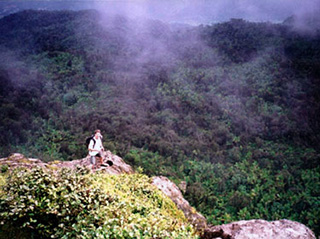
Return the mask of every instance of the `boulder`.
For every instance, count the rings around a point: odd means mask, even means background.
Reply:
[[[209,226],[205,231],[201,238],[204,239],[218,238],[225,239],[316,239],[315,235],[309,228],[302,224],[294,221],[283,219],[284,220],[273,221],[269,222],[264,220],[255,220],[241,221],[235,222],[228,224],[216,226]]]
[[[156,186],[176,204],[179,209],[183,211],[185,216],[191,224],[195,226],[195,228],[199,231],[204,231],[204,230],[207,226],[206,218],[202,215],[197,212],[193,207],[191,207],[188,201],[184,199],[182,194],[178,187],[171,181],[167,178],[163,176],[152,177],[152,184]]]
[[[109,151],[107,151],[104,156],[105,158],[104,162],[112,161],[112,166],[102,167],[101,166],[101,170],[109,174],[115,175],[123,173],[129,174],[134,173],[134,171],[131,166],[125,163],[123,159],[118,156],[113,154]],[[107,165],[106,162],[105,165]]]

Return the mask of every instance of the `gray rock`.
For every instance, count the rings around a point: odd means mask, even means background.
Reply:
[[[235,222],[228,224],[216,226],[210,226],[206,229],[202,238],[205,239],[217,238],[228,239],[316,239],[315,235],[309,228],[302,224],[297,222],[283,219],[283,220],[274,221],[270,222],[263,220],[255,220],[241,221]]]

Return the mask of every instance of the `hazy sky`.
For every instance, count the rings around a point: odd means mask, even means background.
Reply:
[[[12,4],[19,5],[23,4],[24,8],[34,8],[35,2],[38,8],[51,9],[55,8],[54,3],[59,9],[64,8],[77,10],[83,8],[97,8],[108,13],[118,13],[125,14],[132,17],[142,17],[159,19],[165,21],[176,22],[180,22],[192,24],[208,24],[223,21],[227,21],[231,18],[242,18],[251,21],[262,21],[281,22],[291,15],[317,14],[315,12],[319,13],[320,5],[320,0],[96,0],[43,0],[39,1],[35,0],[13,0],[9,1],[0,0],[0,9],[7,5],[12,7]]]
[[[143,16],[157,18],[168,21],[176,21],[194,24],[204,23],[203,24],[229,20],[231,18],[241,18],[252,21],[266,21],[279,22],[294,14],[299,15],[312,13],[320,10],[320,0],[128,0],[118,1],[107,0],[103,1],[97,1],[97,6],[106,11],[118,10],[124,12],[129,15],[136,16]]]

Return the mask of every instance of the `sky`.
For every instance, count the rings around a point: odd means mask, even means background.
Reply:
[[[124,14],[130,17],[140,17],[157,19],[168,22],[174,22],[185,23],[193,25],[217,23],[230,20],[232,18],[241,18],[246,20],[259,22],[263,21],[276,22],[282,22],[287,18],[293,15],[302,16],[316,14],[320,8],[320,0],[95,0],[25,0],[0,0],[0,11],[1,15],[8,14],[14,8],[18,9],[17,6],[24,9],[29,8],[46,9],[50,10],[58,8],[59,9],[63,8],[75,10],[86,8],[94,8],[109,13],[115,13]]]

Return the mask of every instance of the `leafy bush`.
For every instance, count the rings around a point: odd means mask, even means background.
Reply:
[[[193,228],[187,222],[182,212],[178,210],[173,202],[150,184],[150,179],[146,176],[138,174],[114,176],[89,173],[87,169],[79,168],[75,171],[65,168],[56,171],[39,168],[28,170],[24,168],[18,168],[8,175],[5,184],[0,181],[2,188],[0,200],[0,238],[7,234],[11,238],[131,238],[196,238]]]
[[[8,165],[2,165],[1,168],[1,173],[3,173],[7,172],[8,168]]]

